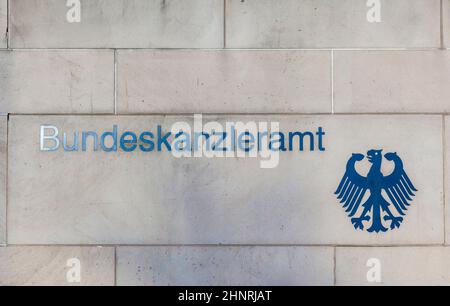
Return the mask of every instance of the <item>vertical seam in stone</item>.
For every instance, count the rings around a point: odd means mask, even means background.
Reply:
[[[114,286],[117,286],[117,246],[115,246],[114,249]]]
[[[226,49],[226,18],[226,1],[228,0],[223,0],[223,48]]]
[[[6,164],[5,169],[6,167],[5,178],[5,213],[4,226],[5,234],[4,232],[5,246],[9,245],[8,244],[8,217],[9,195],[8,185],[9,177],[9,114],[7,114],[6,117]]]
[[[7,49],[11,48],[10,47],[10,14],[10,0],[7,0],[7,22],[6,35],[6,39]]]
[[[336,286],[336,257],[337,247],[335,246],[333,250],[333,286]]]
[[[117,68],[117,49],[114,49],[114,85],[114,115],[117,115],[117,77],[118,73]]]
[[[331,113],[333,114],[335,113],[334,98],[334,51],[332,48],[331,53]]]
[[[444,43],[444,27],[443,22],[444,18],[443,7],[443,0],[440,0],[440,45],[441,49],[443,49],[445,48]]]
[[[443,211],[443,222],[444,222],[443,226],[444,232],[444,247],[446,244],[446,197],[445,193],[446,187],[446,154],[447,156],[446,147],[446,128],[445,115],[443,115],[442,118],[442,140],[443,160]]]

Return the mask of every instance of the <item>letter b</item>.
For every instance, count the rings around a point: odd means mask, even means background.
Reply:
[[[60,142],[58,138],[59,131],[58,131],[57,127],[49,125],[42,125],[40,131],[40,150],[43,151],[56,151],[59,147],[60,146]],[[51,147],[46,147],[46,140],[54,141],[54,145]],[[46,130],[48,129],[53,131],[53,135],[50,136],[46,136]]]

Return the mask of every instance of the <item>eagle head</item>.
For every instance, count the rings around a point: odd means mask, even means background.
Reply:
[[[357,160],[355,161],[360,161],[364,159],[364,155],[362,154],[357,153],[353,153],[352,155],[352,159]]]
[[[382,150],[374,150],[374,149],[367,152],[367,157],[369,161],[369,162],[373,163],[376,162],[380,162],[382,158]]]
[[[397,156],[397,153],[395,152],[391,153],[393,152],[385,154],[385,158],[390,161],[394,160]]]

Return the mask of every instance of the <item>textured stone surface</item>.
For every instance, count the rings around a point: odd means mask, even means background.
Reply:
[[[446,145],[444,153],[445,155],[445,190],[448,191],[450,187],[450,182],[448,178],[450,177],[450,117],[447,116],[445,120],[445,129],[446,127],[445,136],[445,145]],[[448,245],[450,242],[450,201],[449,196],[446,196],[446,204],[445,208],[446,208],[445,214],[446,230],[446,244]]]
[[[0,285],[20,286],[25,285],[54,286],[77,285],[95,286],[102,285],[114,285],[114,248],[78,247],[0,247]],[[74,273],[80,264],[80,282],[73,282]],[[76,263],[73,259],[79,260]]]
[[[253,0],[226,0],[227,10],[226,18],[227,32],[226,46],[230,48],[393,48],[440,47],[440,0],[381,0],[381,22],[377,23],[368,22],[367,15],[369,8],[365,0]]]
[[[0,112],[29,114],[44,113],[50,114],[59,113],[113,113],[114,109],[114,55],[112,51],[96,51],[68,50],[62,51],[50,50],[30,51],[17,50],[13,51],[0,51]]]
[[[450,248],[446,247],[389,247],[387,248],[337,248],[336,255],[336,279],[337,285],[420,285],[424,286],[435,285],[450,285],[450,263],[448,259],[450,256]],[[369,259],[377,259],[381,269],[381,283],[368,283],[367,274],[374,267],[372,262],[368,268],[367,263]]]
[[[150,130],[154,132],[158,123],[169,129],[172,122],[190,118],[134,116],[106,117],[11,116],[9,132],[9,178],[8,231],[9,243],[16,244],[296,244],[394,245],[403,244],[444,243],[443,202],[442,116],[240,116],[228,119],[243,121],[278,121],[283,131],[315,131],[320,125],[326,133],[324,140],[326,152],[286,152],[281,154],[279,167],[272,169],[261,169],[258,159],[230,159],[216,158],[176,159],[168,153],[135,153],[75,152],[39,152],[39,129],[41,124],[54,124],[73,138],[73,132],[82,130],[111,131],[113,124],[118,124],[119,131],[130,130],[138,132]],[[354,153],[364,153],[373,148],[384,149],[384,153],[396,151],[403,160],[406,171],[419,190],[400,229],[379,235],[355,230],[346,214],[333,194],[343,175],[348,158]],[[393,166],[385,160],[383,164],[384,175],[389,174]],[[368,163],[362,161],[359,171],[367,173]],[[219,117],[220,122],[227,117]]]
[[[6,188],[7,166],[7,116],[0,116],[0,245],[5,244],[6,242]]]
[[[119,247],[117,254],[118,263],[117,270],[117,285],[157,285],[164,286],[168,285],[189,286],[201,285],[206,286],[236,286],[249,285],[253,286],[300,285],[333,285],[333,258],[334,252],[332,248],[314,247]]]
[[[334,55],[334,72],[335,108],[336,112],[377,113],[441,113],[450,111],[450,89],[448,85],[450,81],[450,51],[337,51]]]
[[[381,285],[450,285],[450,196],[444,192],[450,190],[450,73],[450,0],[81,0],[81,22],[67,21],[70,0],[0,0],[0,285],[112,285],[204,285],[371,285],[367,278],[369,258],[381,263]],[[87,152],[40,152],[39,135],[41,124],[54,124],[72,140],[74,131],[112,131],[114,123],[120,131],[155,132],[158,123],[167,131],[176,120],[192,123],[192,113],[203,113],[206,121],[277,121],[283,131],[316,131],[319,126],[325,131],[323,151],[311,151],[307,142],[305,151],[282,152],[278,168],[260,169],[261,159],[235,158],[208,158],[177,159],[168,152],[93,152],[90,140]],[[371,149],[383,149],[383,153],[398,152],[407,173],[418,190],[398,230],[375,234],[356,230],[334,194],[352,153],[365,153]],[[81,261],[81,283],[68,283],[69,262],[75,258]],[[381,2],[380,22],[368,22],[369,3]],[[357,164],[357,172],[366,176],[371,164],[365,159]],[[385,176],[393,171],[393,163],[384,158],[381,170]]]
[[[66,15],[70,8],[66,6],[66,1],[52,0],[13,0],[11,4],[11,43],[13,48],[223,48],[223,0],[112,0],[81,0],[81,19],[79,23],[71,23],[67,21]]]
[[[0,0],[0,48],[6,48],[7,46],[7,0]]]
[[[331,112],[331,53],[326,51],[118,51],[118,109],[120,113],[262,113],[282,112],[325,113]]]
[[[450,48],[450,0],[443,0],[443,21],[444,41],[444,45],[446,48]]]

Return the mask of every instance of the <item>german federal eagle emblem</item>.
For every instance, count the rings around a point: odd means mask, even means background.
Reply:
[[[356,163],[363,160],[366,157],[362,154],[352,154],[347,164],[345,173],[335,193],[346,212],[351,219],[353,226],[358,230],[364,230],[365,226],[364,222],[371,222],[370,227],[366,230],[371,233],[375,232],[378,233],[399,228],[403,221],[403,217],[417,191],[404,169],[403,160],[395,153],[388,153],[384,155],[385,159],[394,163],[395,168],[391,174],[384,176],[381,169],[383,159],[382,150],[370,150],[367,154],[367,160],[372,164],[366,178],[359,174],[355,167]],[[359,216],[355,217],[360,210],[362,211]],[[371,194],[366,196],[367,191]],[[363,200],[362,209],[360,207]]]

